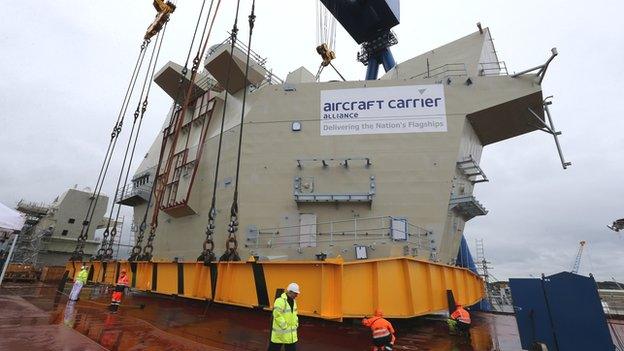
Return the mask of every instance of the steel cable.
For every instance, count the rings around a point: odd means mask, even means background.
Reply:
[[[230,211],[230,222],[228,228],[228,238],[226,242],[226,249],[220,260],[233,261],[241,261],[236,249],[238,245],[237,242],[236,234],[238,230],[239,222],[238,193],[239,180],[241,160],[242,144],[243,131],[247,92],[247,85],[250,63],[251,43],[255,21],[255,0],[253,0],[252,5],[251,12],[249,16],[249,35],[247,47],[245,72],[244,79],[245,85],[243,95],[240,122],[240,126],[238,142],[237,161],[235,179],[235,185],[232,204]]]
[[[139,234],[132,249],[132,253],[129,258],[130,261],[134,261],[140,258],[139,256],[144,249],[142,246],[142,242],[147,226],[147,217],[152,203],[154,192],[155,194],[158,178],[158,173],[162,164],[166,143],[167,136],[166,134],[167,130],[171,128],[174,122],[178,108],[178,102],[181,96],[184,79],[188,71],[188,65],[202,16],[205,6],[207,0],[203,0],[200,9],[185,61],[182,71],[181,70],[182,76],[179,80],[175,98],[172,104],[171,113],[167,127],[163,131],[163,136],[161,144],[161,147],[152,185],[149,194],[147,203],[141,223],[139,226]],[[152,220],[149,239],[148,242],[152,242],[155,231],[155,226],[157,226],[157,221]],[[208,13],[207,21],[208,19],[211,13]]]
[[[230,79],[234,57],[233,58],[238,30],[237,24],[238,20],[240,4],[240,0],[237,1],[235,17],[230,39],[231,43],[230,49],[231,56],[228,62],[223,104],[221,124],[218,143],[217,154],[213,184],[213,190],[211,203],[211,207],[209,211],[209,222],[205,232],[206,238],[203,244],[203,248],[202,252],[198,258],[198,261],[202,261],[206,263],[210,262],[214,260],[214,254],[212,251],[214,245],[212,237],[214,233],[216,214],[216,194],[219,170],[225,119],[228,96],[229,95],[228,90],[230,86]]]
[[[123,117],[131,96],[142,65],[147,46],[144,41],[140,46],[140,51],[138,56],[120,108],[116,122],[112,130],[108,147],[98,177],[82,226],[81,233],[78,237],[76,247],[72,255],[71,260],[81,260],[84,253],[84,247],[97,204],[101,191],[116,144],[117,138],[122,130],[123,122]]]
[[[168,22],[166,22],[162,30],[156,35],[156,43],[149,62],[148,67],[143,83],[143,85],[135,113],[135,118],[133,124],[133,129],[137,119],[137,115],[140,108],[140,113],[132,147],[127,167],[125,171],[125,176],[122,187],[122,197],[125,192],[130,172],[143,119],[148,106],[149,96],[157,65]],[[118,204],[116,215],[114,220],[115,226],[111,232],[111,236],[108,242],[108,246],[105,250],[105,256],[108,260],[112,257],[114,240],[116,235],[116,230],[122,204]],[[132,140],[132,134],[131,132],[126,149],[126,153],[124,157],[124,164],[128,153],[128,149]],[[124,170],[123,165],[118,182],[118,191],[119,189],[119,181]],[[144,94],[146,95],[141,103]]]
[[[177,142],[177,137],[190,101],[192,92],[200,62],[205,52],[214,24],[220,6],[221,0],[218,0],[212,18],[211,22],[210,19],[214,3],[214,0],[211,1],[204,26],[204,30],[201,38],[205,41],[199,48],[193,63],[189,85],[186,94],[181,110],[177,111],[177,121],[172,120],[167,132],[175,125],[175,132],[172,144],[170,148],[164,173],[163,172],[164,181],[166,184],[171,166],[171,162]],[[163,150],[166,145],[166,139],[167,135],[163,135],[163,141],[161,153],[159,160],[159,165],[156,171],[156,178],[154,184],[154,191],[156,194],[156,202],[154,209],[148,242],[143,249],[142,259],[146,260],[150,260],[152,256],[153,248],[152,244],[158,224],[158,215],[160,208],[164,191],[164,186],[160,190],[158,186],[160,165],[164,156]],[[194,33],[193,40],[196,37]],[[209,27],[207,25],[210,20]],[[208,30],[206,34],[206,27]]]

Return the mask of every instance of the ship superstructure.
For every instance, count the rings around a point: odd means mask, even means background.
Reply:
[[[13,261],[19,263],[37,265],[63,265],[70,256],[76,245],[77,239],[81,231],[82,223],[81,218],[84,214],[84,210],[92,200],[90,189],[79,189],[75,187],[67,190],[55,198],[53,202],[49,204],[32,202],[24,200],[19,201],[16,207],[18,211],[26,214],[26,222],[20,233]],[[108,201],[107,195],[101,194],[94,214],[94,225],[89,229],[85,243],[85,252],[94,256],[101,242],[95,239],[95,231],[105,226],[104,214]]]
[[[357,251],[371,259],[406,255],[454,264],[465,223],[473,217],[486,214],[487,210],[473,195],[475,184],[489,180],[479,164],[484,146],[536,130],[536,115],[543,121],[544,115],[542,91],[536,75],[509,76],[496,54],[489,29],[485,29],[399,64],[376,81],[315,82],[313,73],[302,67],[291,72],[282,83],[272,81],[259,55],[251,67],[256,77],[247,83],[248,92],[241,157],[240,226],[239,249],[243,258],[252,255],[267,259],[310,260],[318,256],[356,259]],[[204,70],[196,87],[197,97],[184,117],[173,115],[184,120],[174,154],[175,172],[167,181],[161,219],[156,235],[154,254],[156,258],[194,260],[201,250],[210,202],[224,92],[208,89],[225,85],[224,63],[231,55],[239,66],[235,73],[238,85],[230,89],[217,188],[216,252],[224,251],[236,161],[238,125],[243,89],[244,52],[237,46],[232,56],[227,43],[213,48],[206,58]],[[134,176],[135,189],[141,181],[149,188],[155,178],[162,137],[171,138],[171,131],[167,122]],[[155,82],[171,96],[175,96],[181,67],[170,62],[156,75]],[[148,199],[147,192],[135,204],[135,218],[141,218]]]

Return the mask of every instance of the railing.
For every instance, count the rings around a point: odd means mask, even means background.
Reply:
[[[218,82],[213,78],[210,76],[206,74],[207,75],[201,76],[195,80],[194,84],[199,87],[206,90],[212,90],[216,87],[218,86]]]
[[[142,198],[147,201],[153,186],[153,182],[150,178],[150,180],[142,184],[137,186],[133,181],[119,188],[117,197],[115,198],[115,202],[118,203],[135,196],[138,196]]]
[[[410,223],[406,219],[389,216],[380,216],[378,217],[356,218],[299,225],[285,226],[259,229],[254,237],[248,237],[246,246],[252,248],[262,248],[285,247],[290,248],[315,247],[321,244],[326,244],[331,247],[336,245],[353,243],[353,245],[370,243],[375,241],[388,242],[402,242],[416,245],[418,249],[430,249],[429,245],[430,241],[428,238],[433,232]],[[302,228],[311,230],[307,233],[302,233]],[[308,240],[300,240],[305,236]]]
[[[224,45],[231,45],[231,32],[228,31],[228,37],[223,41],[220,44],[214,45],[208,50],[207,56],[209,56],[215,52],[216,50]],[[252,50],[250,50],[250,57],[260,65],[264,67],[266,63],[267,59],[262,57],[258,54]],[[246,54],[248,46],[238,39],[237,38],[234,46]]]
[[[16,209],[23,212],[28,213],[36,213],[41,215],[45,215],[47,213],[51,206],[45,203],[41,202],[28,202],[23,199],[21,199],[18,203]]]
[[[249,50],[250,54],[250,58],[263,68],[266,72],[264,81],[257,86],[252,86],[252,91],[257,89],[267,84],[283,84],[284,80],[273,74],[272,70],[267,68],[266,65],[267,59],[261,56],[257,53],[252,50]],[[208,57],[216,51],[216,50],[224,45],[231,45],[231,33],[228,31],[229,36],[222,42],[220,44],[214,45],[210,48],[207,54]],[[245,53],[247,53],[248,48],[246,44],[236,38],[235,47]]]
[[[477,162],[470,154],[469,156],[460,161],[457,162],[457,166],[461,173],[468,178],[469,181],[473,184],[483,182],[488,182],[489,180],[486,175],[480,167]]]
[[[440,78],[442,79],[455,76],[467,76],[467,71],[465,63],[451,63],[429,69],[424,72],[410,77],[410,79],[419,78]]]
[[[468,220],[476,216],[485,215],[489,212],[485,208],[474,196],[470,195],[459,196],[451,197],[449,205],[449,209],[455,209],[467,217],[466,220]]]
[[[497,62],[489,62],[479,63],[479,76],[489,76],[508,75],[508,72],[505,61],[499,61]]]

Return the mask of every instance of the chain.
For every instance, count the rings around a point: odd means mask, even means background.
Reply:
[[[105,246],[107,245],[109,234],[110,236],[110,230],[108,226],[107,227],[103,233],[102,244],[100,248],[98,250],[96,255],[96,259],[99,260],[103,258],[106,249]]]
[[[69,260],[81,260],[84,255],[84,247],[86,242],[88,238],[88,233],[90,221],[86,218],[89,218],[89,212],[94,211],[94,208],[97,203],[93,204],[93,198],[92,200],[85,219],[82,223],[81,233],[79,235],[77,239],[77,244],[73,253]],[[111,138],[109,143],[109,147],[107,151],[107,156],[101,171],[104,170],[104,165],[106,164],[106,160],[110,151],[111,146],[119,134],[121,133],[123,124],[123,120],[118,120],[115,124],[112,129],[111,134]],[[98,255],[102,254],[101,250],[102,249],[98,250]],[[100,172],[99,180],[101,179],[102,174]],[[141,48],[142,52],[144,50],[143,45]],[[95,198],[95,190],[94,192],[94,200]]]
[[[110,238],[108,242],[108,247],[105,249],[104,254],[104,258],[109,259],[113,258],[112,257],[113,250],[112,245],[113,247],[115,237],[117,233],[117,222],[115,222],[115,226],[113,227],[112,228],[110,234]]]
[[[154,240],[157,227],[157,222],[156,224],[151,226],[147,242],[144,248],[143,249],[143,254],[141,258],[140,259],[144,261],[150,261],[152,257],[153,251],[153,242]]]
[[[238,247],[237,236],[239,225],[238,190],[240,170],[241,153],[244,122],[245,108],[247,92],[246,86],[243,93],[242,107],[240,125],[237,156],[236,177],[235,185],[232,204],[230,210],[230,221],[228,227],[228,237],[225,244],[226,250],[219,260],[226,261],[240,261],[240,257],[237,251]],[[247,45],[247,52],[245,74],[245,82],[247,82],[249,72],[250,58],[251,42],[255,20],[255,0],[252,3],[251,13],[248,17],[250,30],[249,33],[249,41]],[[233,43],[237,40],[236,37],[238,30],[235,22],[231,39]]]
[[[131,261],[136,261],[139,257],[142,251],[141,246],[145,232],[146,227],[146,223],[145,219],[144,219],[140,226],[138,235],[136,241],[135,245],[132,248],[132,252],[128,260]]]
[[[230,221],[228,225],[228,237],[226,241],[226,250],[222,256],[220,257],[220,261],[240,261],[240,257],[237,251],[238,245],[236,234],[237,233],[239,224],[238,219],[238,209],[237,200],[235,200],[231,206],[230,215]],[[235,198],[237,197],[235,194]]]
[[[84,222],[83,220],[81,232],[77,239],[77,244],[75,249],[71,257],[71,260],[81,260],[83,255],[84,255],[84,245],[87,239],[88,239],[87,234],[87,229],[89,222],[90,221],[85,220]]]
[[[216,260],[216,257],[214,253],[214,244],[213,237],[215,226],[216,212],[214,198],[209,214],[209,221],[205,231],[206,237],[202,245],[203,249],[200,255],[197,260],[202,261],[206,263],[211,262]]]
[[[147,108],[147,102],[149,94],[149,87],[148,82],[150,80],[155,54],[160,52],[160,45],[159,45],[155,45],[151,54],[141,89],[141,93],[137,105],[133,114],[132,129],[129,136],[122,164],[122,168],[118,177],[116,190],[114,199],[116,198],[125,172],[125,179],[123,182],[122,195],[125,191],[131,165],[133,160],[136,143],[138,138],[142,120]],[[115,205],[113,204],[107,225],[107,230],[113,224],[110,230],[110,237],[102,242],[103,255],[100,255],[101,250],[98,250],[98,257],[102,259],[111,259],[113,255],[113,248],[117,231],[119,217],[122,205],[118,205],[114,220],[112,220]],[[149,38],[142,43],[146,48],[152,42]],[[162,45],[162,40],[161,33],[157,33],[156,42],[158,44],[159,38]],[[129,153],[133,138],[134,134],[134,145],[131,153]],[[127,159],[127,169],[125,171]]]

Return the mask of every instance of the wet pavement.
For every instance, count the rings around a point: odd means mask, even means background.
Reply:
[[[270,312],[215,304],[173,297],[148,295],[135,293],[124,297],[119,313],[111,313],[107,310],[110,294],[104,287],[85,287],[78,302],[68,302],[67,296],[54,293],[57,287],[38,284],[12,284],[0,288],[0,304],[2,311],[0,318],[0,350],[153,350],[267,350],[270,325]],[[521,350],[514,316],[473,313],[473,326],[468,337],[449,336],[445,321],[434,317],[392,321],[397,331],[396,350],[459,351]],[[301,317],[300,321],[298,350],[369,350],[370,331],[355,320],[347,320],[341,323]]]

